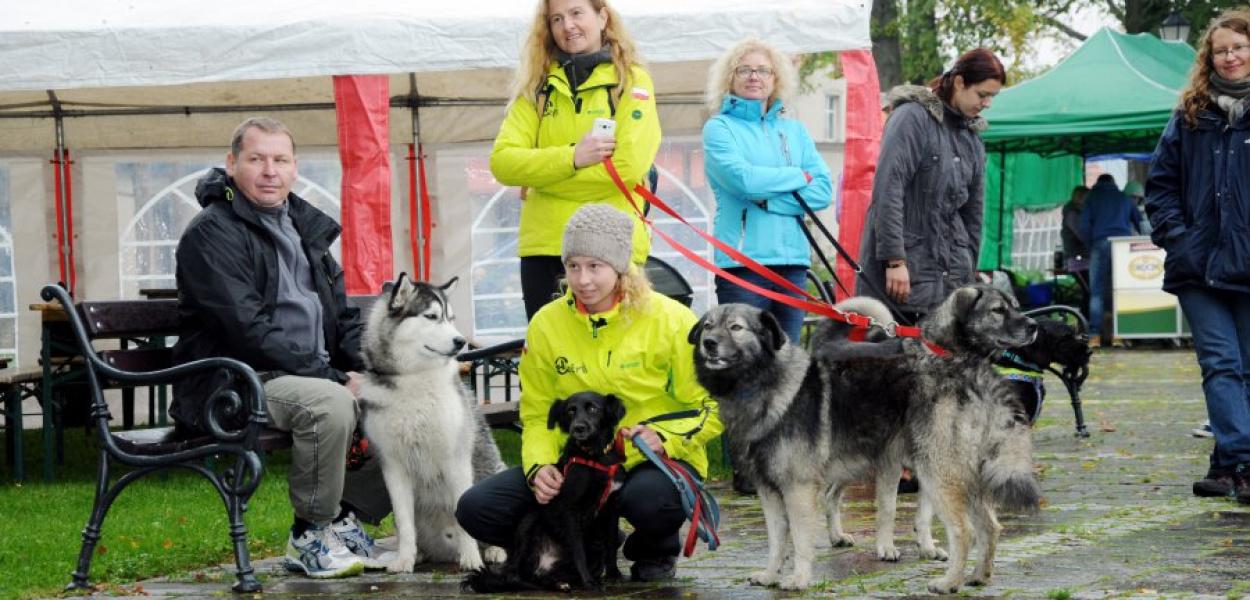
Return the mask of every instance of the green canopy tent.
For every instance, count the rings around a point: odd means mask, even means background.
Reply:
[[[989,158],[986,173],[986,209],[980,268],[987,270],[1010,265],[1014,208],[1048,209],[1067,202],[1071,189],[1082,182],[1084,158],[1100,154],[1152,151],[1178,100],[1196,53],[1184,42],[1165,42],[1150,34],[1127,35],[1103,27],[1062,62],[1044,74],[1004,90],[984,114],[991,127],[982,135]]]

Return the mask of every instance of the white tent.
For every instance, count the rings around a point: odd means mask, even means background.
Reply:
[[[0,185],[0,201],[7,200],[10,218],[0,239],[10,266],[0,266],[0,319],[20,323],[20,334],[0,332],[0,353],[17,347],[26,363],[37,345],[37,317],[25,310],[43,284],[59,277],[57,210],[73,212],[75,260],[80,296],[101,299],[131,296],[147,282],[161,283],[161,266],[129,264],[169,261],[161,252],[135,258],[135,248],[170,243],[143,242],[135,227],[182,230],[191,183],[178,180],[178,168],[157,192],[173,198],[160,208],[128,169],[145,160],[178,160],[185,164],[220,163],[230,129],[246,115],[265,112],[289,124],[300,143],[302,167],[319,154],[332,167],[337,137],[332,89],[332,75],[389,74],[394,177],[393,228],[397,268],[411,268],[407,175],[404,143],[423,142],[430,160],[430,187],[435,203],[435,274],[444,277],[477,269],[468,233],[482,216],[464,201],[482,177],[464,179],[465,170],[481,169],[470,150],[493,138],[498,127],[524,32],[533,16],[533,0],[480,0],[462,5],[428,0],[271,0],[253,5],[225,5],[204,0],[69,0],[53,3],[9,3],[0,26]],[[868,48],[869,0],[616,0],[613,5],[635,38],[654,76],[665,134],[697,131],[703,117],[698,101],[709,60],[742,37],[756,36],[792,53]],[[73,162],[63,174],[48,161],[59,146],[70,151]],[[57,175],[73,186],[72,204],[65,206]],[[333,184],[317,188],[334,200]]]

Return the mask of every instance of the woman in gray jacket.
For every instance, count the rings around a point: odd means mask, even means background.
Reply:
[[[979,135],[987,126],[981,115],[1006,82],[1005,70],[997,57],[988,49],[978,48],[962,54],[951,69],[929,82],[927,87],[903,85],[889,92],[890,115],[885,128],[860,255],[864,279],[858,292],[894,304],[896,316],[913,322],[936,306],[955,288],[974,281],[980,242],[984,202],[985,151]]]

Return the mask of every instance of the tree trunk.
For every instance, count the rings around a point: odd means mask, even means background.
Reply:
[[[877,68],[880,88],[884,93],[903,82],[902,65],[898,25],[898,7],[895,0],[874,0],[871,13],[871,33],[873,41],[872,53]]]

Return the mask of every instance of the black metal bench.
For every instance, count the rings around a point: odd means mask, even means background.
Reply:
[[[92,589],[88,581],[90,565],[107,512],[124,487],[148,474],[170,468],[187,469],[205,476],[225,502],[236,563],[235,593],[259,592],[261,588],[250,563],[244,512],[264,473],[262,453],[292,446],[289,433],[268,428],[263,387],[255,373],[248,365],[232,359],[212,358],[174,366],[171,347],[145,345],[145,341],[177,334],[178,322],[176,300],[85,301],[66,312],[74,340],[83,359],[91,395],[91,416],[99,448],[96,496],[92,513],[83,534],[83,542],[75,572],[68,589]],[[112,429],[104,390],[168,385],[189,375],[214,372],[221,382],[209,402],[208,434],[192,437],[181,435],[172,427],[129,430]],[[476,368],[517,354],[524,340],[515,341],[463,353],[459,358]],[[519,417],[517,402],[506,401],[482,406],[489,423],[496,427],[514,427]],[[56,300],[66,307],[75,306],[63,288],[49,285],[41,292],[46,301]],[[119,349],[95,350],[92,341],[104,339],[130,340]],[[132,467],[113,481],[112,469],[115,463]]]
[[[154,347],[96,351],[91,341],[96,338],[139,338],[175,331],[177,320],[175,301],[145,301],[87,302],[66,311],[75,343],[83,357],[91,396],[91,416],[99,449],[96,494],[92,511],[85,530],[76,570],[67,589],[91,589],[87,576],[106,515],[116,498],[129,484],[149,474],[171,468],[186,469],[203,475],[223,498],[230,524],[229,533],[235,554],[237,582],[231,587],[240,594],[262,590],[250,563],[244,512],[265,471],[260,453],[291,445],[289,434],[265,428],[268,421],[262,384],[252,369],[242,362],[225,358],[211,358],[174,366],[170,348]],[[180,436],[173,427],[123,431],[110,428],[111,417],[104,393],[108,388],[168,385],[190,375],[212,373],[220,383],[210,399],[206,413],[207,434],[194,437]],[[46,285],[41,294],[46,301],[58,300],[65,308],[74,306],[64,288]],[[131,468],[113,479],[114,464]]]

